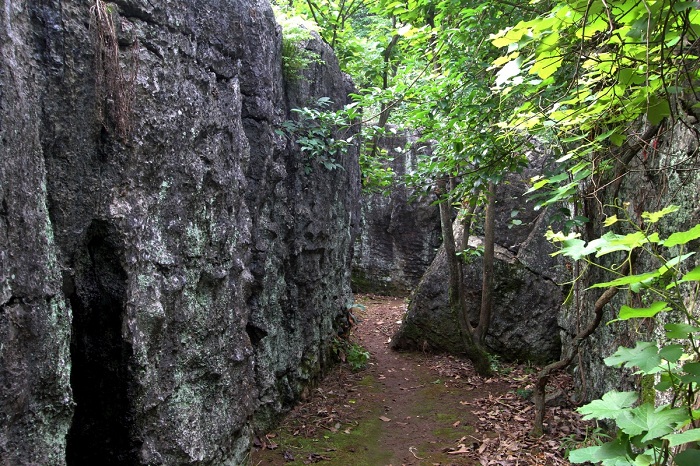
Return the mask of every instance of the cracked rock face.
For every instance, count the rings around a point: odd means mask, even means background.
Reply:
[[[549,255],[555,249],[544,238],[544,233],[551,222],[550,211],[533,211],[521,195],[526,189],[526,180],[540,171],[544,158],[537,158],[523,174],[510,176],[498,187],[496,209],[496,254],[494,266],[494,300],[491,323],[485,341],[488,350],[509,360],[531,361],[541,363],[558,359],[561,351],[560,330],[557,321],[564,295],[557,283],[563,283],[561,265]],[[463,352],[457,317],[450,310],[448,298],[449,271],[444,248],[442,247],[411,296],[407,313],[398,332],[392,339],[392,348],[401,349],[443,351],[458,354]],[[482,260],[479,256],[466,266],[464,281],[468,310],[473,323],[477,324],[481,302],[482,274]],[[472,247],[480,246],[482,239],[473,235],[469,242]],[[511,220],[516,210],[522,223],[513,227]],[[462,234],[462,227],[455,227],[455,235],[458,242]]]
[[[329,171],[315,165],[307,176],[301,154],[275,130],[293,108],[325,96],[342,106],[351,87],[328,48],[313,40],[306,46],[320,53],[325,63],[316,63],[292,84],[285,83],[281,72],[280,33],[266,0],[152,2],[121,0],[100,11],[101,3],[48,1],[9,3],[3,11],[0,34],[0,362],[0,457],[8,464],[170,464],[241,465],[245,461],[253,428],[263,428],[291,407],[303,389],[330,364],[328,344],[336,332],[335,323],[351,299],[348,270],[358,223],[359,169],[354,151],[339,157],[343,169]],[[95,37],[105,17],[115,24],[116,36],[96,44]],[[106,48],[119,43],[119,68],[110,67]]]
[[[417,199],[412,199],[414,192],[398,181],[387,195],[376,193],[362,195],[362,231],[356,243],[353,260],[352,279],[354,291],[404,296],[409,294],[418,283],[435,256],[441,242],[440,223],[438,205],[432,205],[434,199],[423,196]],[[379,147],[387,151],[387,155],[393,159],[389,164],[398,180],[413,168],[419,155],[429,151],[429,146],[417,143],[416,134],[400,133],[393,135],[386,135],[379,140]]]

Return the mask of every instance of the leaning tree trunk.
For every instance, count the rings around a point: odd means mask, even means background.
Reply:
[[[461,312],[460,295],[462,288],[460,268],[457,256],[452,224],[451,207],[446,181],[438,181],[438,196],[443,194],[447,197],[439,203],[442,234],[449,270],[449,285],[448,289],[449,305],[454,314],[458,316],[461,337],[467,357],[472,361],[478,374],[484,376],[491,374],[490,364],[487,354],[481,345],[475,340],[472,327],[463,312]]]
[[[493,279],[494,275],[495,221],[495,183],[489,182],[487,194],[487,202],[485,219],[484,236],[483,275],[482,276],[482,296],[479,320],[475,333],[476,341],[483,346],[486,333],[490,323],[493,305]]]

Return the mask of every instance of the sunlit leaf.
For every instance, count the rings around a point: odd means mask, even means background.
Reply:
[[[655,223],[657,222],[666,215],[677,211],[681,208],[676,205],[670,205],[661,210],[652,213],[648,212],[642,212],[642,218],[646,220],[650,223]]]
[[[700,224],[698,224],[686,232],[677,232],[670,235],[669,238],[662,242],[665,247],[672,247],[678,245],[682,245],[687,243],[690,241],[700,238]]]
[[[631,407],[637,400],[638,396],[636,392],[623,392],[611,391],[604,394],[601,399],[593,401],[577,409],[578,412],[583,415],[583,420],[598,419],[615,419],[623,409]]]
[[[629,320],[633,318],[650,318],[656,316],[659,312],[671,310],[671,308],[664,302],[654,302],[650,307],[644,308],[634,308],[624,305],[621,307],[618,318],[610,322]]]
[[[623,286],[627,285],[640,284],[647,284],[652,280],[658,278],[660,275],[658,271],[641,274],[631,275],[621,277],[611,281],[606,282],[596,283],[588,288],[602,288]]]
[[[661,359],[658,353],[659,350],[656,344],[649,342],[637,341],[635,348],[619,347],[617,351],[612,355],[604,359],[605,364],[609,366],[625,367],[629,368],[638,367],[642,373],[653,373],[658,372]]]
[[[607,217],[604,222],[603,225],[607,227],[612,225],[618,222],[618,220],[617,215],[613,215],[608,217]]]

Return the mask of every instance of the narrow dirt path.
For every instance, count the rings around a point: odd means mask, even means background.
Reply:
[[[563,458],[562,440],[582,438],[585,432],[576,415],[564,408],[550,408],[548,414],[550,435],[534,440],[527,436],[532,416],[532,405],[526,398],[534,377],[534,369],[524,366],[500,365],[497,376],[487,379],[477,377],[469,362],[452,357],[427,354],[396,353],[388,348],[389,340],[398,327],[406,306],[403,299],[366,295],[356,297],[366,307],[350,337],[369,351],[370,359],[366,369],[353,373],[345,364],[329,375],[310,395],[308,401],[296,408],[278,430],[258,438],[258,449],[253,455],[253,466],[320,464],[342,466],[354,466],[545,465],[568,465]],[[558,384],[564,387],[569,381],[563,378]]]

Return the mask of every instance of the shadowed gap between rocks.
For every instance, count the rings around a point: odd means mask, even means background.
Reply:
[[[75,262],[75,282],[66,285],[74,315],[72,328],[71,351],[72,367],[70,381],[76,405],[72,424],[67,437],[67,465],[72,466],[91,464],[112,465],[137,464],[135,444],[130,430],[132,422],[132,409],[129,397],[129,386],[131,379],[128,364],[131,347],[122,337],[122,330],[126,292],[126,274],[119,260],[118,252],[123,249],[114,229],[104,222],[95,221],[88,230],[85,249]]]

